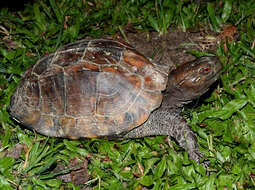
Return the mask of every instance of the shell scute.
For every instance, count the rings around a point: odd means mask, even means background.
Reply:
[[[127,50],[123,52],[123,58],[124,62],[125,62],[132,66],[136,68],[137,72],[138,73],[142,72],[143,69],[149,65],[152,65],[150,61],[143,56],[137,52],[135,51]]]
[[[80,49],[83,51],[78,51],[78,52],[76,51],[72,52],[74,51],[61,52],[57,51],[52,59],[52,62],[53,64],[65,67],[66,66],[71,66],[75,65],[81,61],[82,59],[84,49]]]
[[[94,112],[94,105],[91,104],[91,97],[94,97],[96,94],[95,83],[96,83],[95,79],[97,74],[97,72],[92,72],[88,70],[83,70],[78,72],[77,73],[75,69],[73,72],[69,71],[65,77],[65,82],[66,104],[66,114],[69,115],[77,117],[92,117]]]
[[[74,51],[72,52],[78,51],[79,51],[79,52],[84,50],[88,45],[90,42],[90,40],[81,40],[65,45],[58,49],[59,52]]]
[[[38,64],[34,65],[32,69],[32,72],[39,76],[40,75],[47,70],[47,67],[48,69],[51,63],[51,61],[54,55],[52,54],[50,55],[49,55],[45,57],[38,61]]]
[[[73,133],[66,133],[69,134],[74,134],[71,136],[84,137],[89,137],[91,138],[100,136],[99,134],[98,136],[100,129],[99,131],[98,127],[95,122],[92,122],[91,119],[81,118],[77,120],[76,127],[72,132]]]
[[[125,81],[121,76],[110,73],[100,73],[97,78],[97,110],[96,110],[98,114],[105,115],[111,115],[113,118],[115,114],[122,113],[126,112],[129,108],[129,106],[133,104],[137,96],[137,92],[136,91],[131,84]]]
[[[49,114],[49,113],[56,114],[64,114],[65,102],[65,96],[64,79],[64,75],[63,70],[57,67],[51,67],[52,70],[47,72],[47,75],[43,75],[39,80],[41,97],[41,104],[40,109],[42,113]]]

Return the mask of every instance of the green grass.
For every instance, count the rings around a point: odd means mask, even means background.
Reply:
[[[255,189],[255,63],[255,40],[255,5],[253,0],[243,1],[237,1],[225,0],[199,4],[188,1],[173,1],[123,0],[119,1],[111,0],[98,1],[66,0],[61,1],[49,0],[29,2],[24,9],[13,11],[6,8],[0,9],[0,132],[0,189],[59,189],[64,186],[70,189],[80,189],[81,186],[63,182],[55,177],[60,174],[52,172],[57,163],[68,164],[71,158],[79,158],[81,162],[86,157],[90,160],[88,168],[90,175],[88,185],[94,189],[141,189],[145,186],[149,189],[180,189],[184,190],[197,189]],[[122,32],[126,25],[131,23],[135,29],[147,32],[156,31],[161,35],[176,27],[180,27],[184,31],[191,27],[209,27],[216,32],[222,31],[222,24],[234,24],[241,35],[237,41],[227,44],[229,51],[224,51],[223,44],[216,52],[221,58],[224,68],[220,82],[210,96],[204,100],[197,106],[185,109],[183,113],[197,135],[201,149],[211,162],[211,169],[209,177],[204,169],[188,159],[187,153],[182,150],[173,140],[170,147],[165,137],[146,138],[133,140],[113,141],[94,139],[75,141],[64,139],[48,138],[21,128],[11,119],[6,109],[22,74],[27,68],[35,63],[37,59],[46,53],[52,52],[62,45],[88,36],[99,37],[104,34],[112,35],[118,32]],[[16,144],[20,144],[24,147],[17,159],[5,156],[5,152],[11,150]],[[66,170],[61,172],[70,172]]]

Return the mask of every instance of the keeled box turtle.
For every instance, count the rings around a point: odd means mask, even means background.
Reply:
[[[187,150],[190,158],[198,162],[203,156],[198,147],[194,134],[183,117],[179,115],[182,106],[206,92],[209,86],[217,80],[222,66],[216,57],[203,57],[191,62],[182,65],[175,70],[169,73],[165,66],[154,64],[128,44],[117,40],[103,39],[94,39],[92,40],[83,40],[63,46],[54,53],[45,56],[36,63],[33,67],[26,71],[11,99],[9,110],[12,117],[26,127],[47,136],[64,137],[73,139],[99,137],[134,138],[157,135],[167,135],[175,138],[182,147]]]

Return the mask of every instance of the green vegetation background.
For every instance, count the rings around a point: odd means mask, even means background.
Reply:
[[[58,163],[68,164],[71,158],[78,158],[81,162],[85,157],[89,158],[88,170],[90,178],[86,185],[95,189],[179,189],[183,190],[198,189],[255,189],[255,85],[254,81],[255,71],[255,40],[255,5],[254,0],[219,0],[207,2],[203,1],[145,0],[72,0],[40,0],[27,2],[23,8],[15,9],[11,6],[0,9],[0,139],[1,143],[0,152],[0,189],[81,189],[82,186],[62,182],[57,176],[70,171],[66,170],[56,174],[52,171]],[[216,32],[220,32],[224,24],[230,24],[235,25],[240,36],[238,40],[228,43],[226,52],[221,44],[216,53],[220,57],[224,67],[220,82],[209,98],[203,100],[202,105],[187,109],[183,113],[197,135],[200,147],[206,156],[212,162],[209,176],[201,166],[189,160],[186,152],[181,149],[173,140],[170,147],[165,137],[146,138],[142,139],[118,141],[111,141],[95,139],[76,141],[64,139],[48,138],[20,128],[10,117],[6,109],[9,105],[10,97],[18,83],[21,76],[27,68],[35,63],[37,59],[48,52],[52,52],[62,45],[88,36],[99,37],[105,34],[112,35],[118,32],[125,34],[124,28],[128,24],[132,24],[133,28],[147,32],[156,31],[161,35],[168,32],[168,29],[179,27],[184,31],[191,27],[206,27]],[[23,147],[17,158],[6,156],[6,152],[11,151],[18,144]]]

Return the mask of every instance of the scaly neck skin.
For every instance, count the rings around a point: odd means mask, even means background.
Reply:
[[[192,100],[189,96],[188,98],[188,94],[186,94],[182,91],[176,88],[172,87],[172,89],[168,91],[165,92],[163,96],[162,107],[173,108],[181,109],[184,105],[191,102]]]

